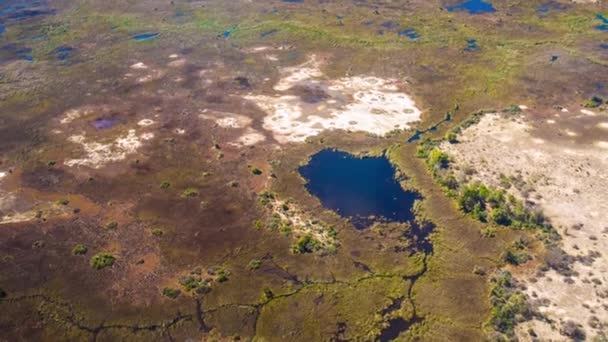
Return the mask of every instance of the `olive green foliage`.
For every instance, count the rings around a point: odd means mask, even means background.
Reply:
[[[163,287],[162,294],[165,296],[172,299],[175,299],[180,296],[181,292],[179,289],[177,289],[169,287],[165,287],[164,289]]]
[[[269,191],[263,191],[258,195],[260,204],[264,205],[264,206],[268,205],[271,201],[275,199],[275,194]]]
[[[506,108],[502,111],[506,113],[516,114],[521,112],[522,111],[520,107],[517,105],[512,105],[507,108]]]
[[[253,259],[249,262],[248,267],[251,270],[255,270],[260,268],[262,264],[262,261],[259,259]]]
[[[457,134],[454,132],[447,132],[445,136],[445,140],[446,140],[451,144],[453,144],[458,143]]]
[[[171,186],[170,182],[166,181],[164,181],[160,184],[160,188],[162,189],[166,189],[170,187]]]
[[[185,292],[193,292],[197,294],[203,294],[208,293],[211,289],[207,281],[206,281],[199,275],[193,274],[192,274],[181,277],[179,280],[180,286],[181,284]]]
[[[512,196],[506,196],[503,190],[492,189],[482,184],[477,183],[465,186],[461,189],[457,199],[460,207],[463,211],[470,214],[477,219],[483,222],[492,222],[498,225],[519,228],[538,228],[547,231],[550,227],[541,212],[532,211],[525,207],[523,203]]]
[[[600,97],[596,96],[594,96],[588,100],[584,103],[584,107],[589,108],[596,108],[604,104],[604,100]]]
[[[505,271],[492,278],[491,297],[491,302],[492,308],[489,322],[495,330],[509,336],[513,336],[513,330],[517,322],[525,320],[530,313],[530,311],[527,305],[525,296],[517,289],[511,274]]]
[[[65,206],[66,206],[71,202],[67,199],[61,199],[56,202],[59,204]]]
[[[194,197],[198,196],[199,193],[197,189],[193,188],[186,188],[182,193],[182,197]]]
[[[310,235],[304,235],[298,239],[296,243],[292,247],[293,253],[298,254],[312,253],[320,248],[320,243],[316,240]]]
[[[449,157],[446,153],[442,151],[437,148],[435,148],[430,151],[427,159],[427,163],[430,168],[434,170],[445,169],[449,167]]]
[[[72,250],[72,254],[75,255],[83,255],[87,253],[88,252],[88,248],[85,245],[81,244],[76,244]]]
[[[261,175],[262,173],[262,171],[258,168],[254,168],[250,171],[255,175]]]
[[[116,221],[113,221],[109,222],[105,225],[106,229],[110,230],[114,230],[115,229],[118,227],[118,223]]]
[[[117,258],[115,256],[109,253],[102,252],[95,255],[90,259],[90,263],[91,267],[98,270],[103,268],[112,266]]]
[[[164,235],[164,231],[160,228],[153,228],[151,232],[153,236],[160,237]]]

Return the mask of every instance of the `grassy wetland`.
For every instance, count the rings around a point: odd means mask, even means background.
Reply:
[[[608,117],[606,7],[599,1],[439,1],[95,1],[7,1],[0,4],[0,305],[0,338],[13,341],[112,340],[379,341],[586,340],[606,340],[608,322],[607,285],[605,181]],[[341,157],[315,175],[343,173],[358,198],[329,196],[301,171],[321,153],[335,153]],[[358,167],[382,167],[390,176],[373,177]],[[369,192],[390,185],[390,196]],[[358,217],[347,209],[364,208]]]

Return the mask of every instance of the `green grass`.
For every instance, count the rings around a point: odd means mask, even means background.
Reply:
[[[114,265],[116,258],[115,256],[109,253],[103,252],[102,252],[93,256],[90,260],[90,264],[93,269],[99,270]]]
[[[88,252],[88,248],[84,245],[82,244],[78,244],[73,247],[72,252],[73,255],[83,255],[87,253]]]

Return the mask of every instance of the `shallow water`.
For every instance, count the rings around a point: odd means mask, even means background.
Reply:
[[[469,1],[464,1],[456,5],[448,7],[448,11],[453,12],[462,11],[466,11],[470,14],[475,14],[492,13],[496,11],[492,3],[481,0],[467,0]]]
[[[143,34],[138,34],[133,36],[132,39],[138,41],[143,41],[153,39],[158,37],[159,35],[159,33],[141,33]]]
[[[406,222],[413,219],[412,207],[415,200],[421,198],[416,192],[406,191],[402,188],[395,178],[395,170],[386,157],[367,157],[359,158],[345,152],[333,150],[323,150],[312,157],[309,163],[299,169],[300,174],[308,181],[306,187],[310,193],[318,197],[324,207],[335,211],[342,216],[350,218],[356,229],[363,229],[371,225],[375,220],[395,222]]]

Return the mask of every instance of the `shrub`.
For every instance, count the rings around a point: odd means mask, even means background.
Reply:
[[[171,184],[167,181],[163,181],[160,185],[161,190],[162,189],[166,189],[169,188]]]
[[[162,291],[163,295],[169,298],[174,299],[175,299],[180,296],[181,292],[179,289],[172,288],[170,287],[164,287]]]
[[[262,264],[262,261],[259,259],[253,259],[249,262],[248,266],[249,270],[255,270],[260,268]]]
[[[493,209],[490,215],[490,219],[495,223],[499,225],[505,226],[509,226],[512,222],[507,211],[502,208],[495,208],[497,209]]]
[[[292,251],[296,254],[312,253],[313,252],[320,247],[319,242],[314,239],[311,235],[305,235],[298,239],[298,241],[292,247]]]
[[[164,231],[162,229],[158,228],[153,228],[151,232],[153,236],[160,237],[164,235]]]
[[[61,199],[56,202],[59,204],[65,206],[66,206],[71,202],[67,199]]]
[[[588,100],[584,103],[584,107],[589,108],[596,108],[600,106],[604,103],[604,100],[601,98],[597,96],[594,96]]]
[[[116,259],[112,254],[103,252],[95,255],[90,259],[90,263],[91,267],[98,270],[103,268],[112,266],[114,263]]]
[[[512,336],[514,327],[520,318],[528,314],[529,312],[525,296],[520,292],[516,290],[511,274],[506,271],[492,278],[491,299],[492,308],[490,316],[490,322],[496,331]]]
[[[445,139],[451,144],[453,144],[458,143],[457,134],[454,132],[448,132],[447,134],[446,132]]]
[[[182,197],[194,197],[198,196],[199,193],[197,189],[193,188],[186,188],[182,193]]]
[[[436,169],[444,169],[448,167],[449,165],[449,156],[444,152],[436,148],[434,148],[434,149],[430,151],[427,161],[427,163],[431,168]]]
[[[76,244],[72,250],[72,254],[75,255],[83,255],[87,253],[88,252],[88,248],[85,245],[81,244]]]
[[[115,229],[118,227],[118,223],[116,221],[113,221],[109,222],[105,225],[106,229],[110,230],[114,230]]]
[[[255,175],[261,175],[262,173],[262,171],[258,168],[254,168],[250,171]]]

